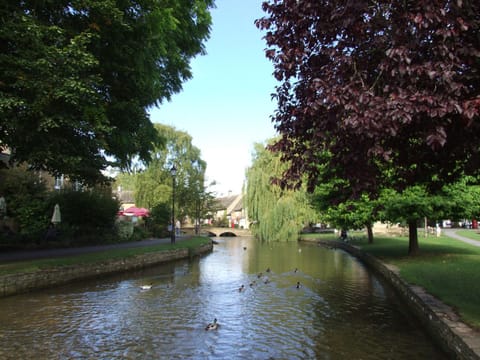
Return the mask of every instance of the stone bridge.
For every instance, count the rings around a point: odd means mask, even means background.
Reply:
[[[224,227],[202,227],[200,230],[200,234],[207,235],[211,237],[222,237],[235,236],[239,237],[244,236],[251,236],[251,232],[247,229],[232,228]],[[194,234],[194,228],[182,228],[182,233],[188,234],[190,235]]]

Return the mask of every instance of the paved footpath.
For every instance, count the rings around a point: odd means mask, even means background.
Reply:
[[[23,261],[27,260],[51,258],[84,254],[105,251],[112,249],[116,249],[142,247],[160,244],[170,244],[170,238],[157,238],[155,239],[149,239],[141,241],[115,244],[73,248],[34,250],[26,251],[0,252],[0,263],[4,262]],[[475,246],[480,246],[480,241],[473,240],[456,234],[456,229],[443,229],[445,235],[452,238],[468,243]],[[183,237],[177,237],[176,240],[181,241]],[[188,238],[188,236],[183,238]]]
[[[40,250],[22,251],[0,252],[0,263],[5,262],[23,261],[37,259],[53,258],[60,257],[78,255],[97,252],[105,251],[113,249],[120,249],[150,246],[160,244],[168,244],[171,242],[170,238],[158,238],[154,239],[148,239],[140,241],[123,243],[104,245],[70,248],[48,249]],[[184,238],[177,236],[175,241],[180,241],[183,239],[189,237],[184,237]]]
[[[449,237],[459,240],[472,245],[475,246],[479,246],[480,248],[480,241],[478,241],[461,236],[456,233],[456,229],[450,229],[446,228],[448,229],[443,229],[444,234]]]

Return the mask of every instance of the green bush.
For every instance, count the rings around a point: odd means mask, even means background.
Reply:
[[[151,236],[158,237],[165,237],[169,235],[168,229],[168,225],[171,221],[171,207],[166,203],[160,203],[153,207],[150,212],[150,216],[145,219],[146,230],[147,229]]]
[[[3,231],[2,239],[5,240],[7,237],[12,246],[23,247],[40,242],[44,235],[49,222],[48,205],[47,201],[48,193],[44,185],[34,173],[23,168],[0,169],[0,193],[5,197],[7,205],[7,218],[12,219],[14,234],[7,234]]]
[[[55,204],[59,204],[61,212],[62,220],[60,227],[61,232],[60,236],[65,239],[66,235],[71,236],[74,243],[78,245],[107,242],[114,241],[116,237],[115,222],[119,206],[118,200],[112,198],[110,189],[93,189],[91,190],[82,192],[70,191],[65,191],[54,194],[49,200],[52,210]]]
[[[132,222],[128,221],[117,221],[116,226],[116,232],[120,240],[125,241],[126,241],[130,240],[134,232],[134,225]]]

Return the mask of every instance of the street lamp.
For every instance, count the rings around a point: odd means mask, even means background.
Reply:
[[[171,244],[175,243],[175,192],[175,179],[177,171],[177,170],[174,164],[170,170],[170,172],[172,176],[172,200],[171,229]]]

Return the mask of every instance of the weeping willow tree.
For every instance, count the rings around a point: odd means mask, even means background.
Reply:
[[[281,162],[279,155],[269,152],[262,144],[256,143],[251,166],[247,171],[247,181],[246,200],[248,216],[252,223],[251,231],[259,240],[274,241],[295,241],[306,224],[316,220],[317,215],[309,203],[305,189],[295,190],[282,190],[279,186],[272,184],[272,179],[280,176],[287,166]]]

